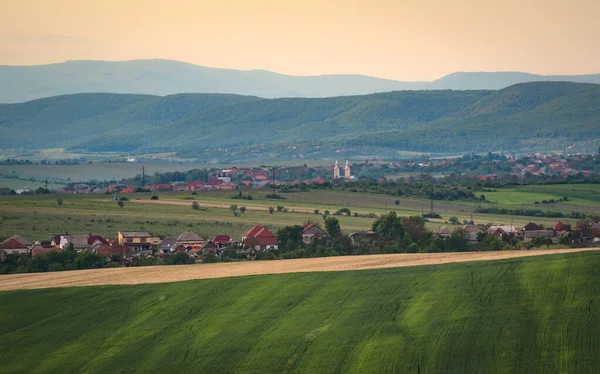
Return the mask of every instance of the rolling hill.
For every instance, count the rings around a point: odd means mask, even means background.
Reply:
[[[13,103],[60,95],[82,93],[121,93],[157,95],[161,96],[182,93],[220,93],[256,96],[267,98],[294,97],[328,97],[348,95],[359,95],[400,90],[481,89],[500,89],[519,83],[539,81],[567,81],[587,83],[600,83],[600,74],[572,76],[545,76],[514,72],[480,73],[455,73],[431,82],[404,82],[358,75],[290,76],[263,70],[246,71],[206,67],[172,60],[133,60],[120,62],[98,61],[69,61],[62,63],[34,66],[0,66],[0,103]]]
[[[372,373],[409,372],[413,373],[548,372],[594,373],[600,371],[600,352],[598,348],[600,332],[600,279],[597,275],[600,252],[588,252],[489,262],[481,262],[376,270],[255,276],[145,285],[89,287],[0,292],[0,348],[3,352],[2,372],[177,372],[246,373],[317,372]]]
[[[64,148],[97,152],[175,151],[224,147],[231,148],[294,144],[376,148],[431,152],[455,152],[505,150],[556,150],[577,142],[595,151],[600,140],[600,85],[557,82],[540,82],[515,85],[499,91],[402,91],[367,95],[324,98],[265,99],[249,96],[214,94],[184,94],[165,96],[114,94],[75,94],[36,100],[20,104],[0,104],[0,148]]]

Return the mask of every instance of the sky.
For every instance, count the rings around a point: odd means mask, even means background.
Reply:
[[[406,81],[430,81],[456,71],[520,71],[541,74],[573,74],[600,73],[600,0],[254,0],[0,0],[0,65],[35,65],[74,60],[125,60],[159,58],[178,60],[206,66],[247,70],[262,69],[292,75],[361,74]]]

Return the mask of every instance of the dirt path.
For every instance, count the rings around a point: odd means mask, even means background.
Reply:
[[[207,264],[180,266],[163,266],[85,270],[45,273],[0,275],[0,290],[31,289],[59,287],[106,285],[172,282],[189,280],[267,274],[356,270],[413,266],[473,261],[494,260],[543,255],[598,250],[598,248],[577,249],[486,252],[419,254],[402,254],[334,257],[307,259]]]
[[[193,201],[197,202],[199,207],[225,209],[229,209],[232,204],[241,205],[238,203],[227,204],[225,203],[205,203],[200,201],[194,200],[185,200],[181,201],[177,200],[151,200],[129,200],[128,203],[158,204],[161,205],[190,206]],[[244,201],[243,205],[249,210],[268,211],[270,207],[263,205],[254,205],[246,203],[246,200],[242,200]],[[298,213],[313,213],[315,209],[293,207],[289,209],[291,209]],[[110,201],[98,199],[97,201],[107,202],[111,203],[114,201],[110,200]]]

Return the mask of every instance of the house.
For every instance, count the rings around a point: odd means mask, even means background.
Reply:
[[[478,236],[482,231],[480,228],[474,225],[467,224],[462,227],[462,229],[466,234],[466,239],[470,242],[477,242],[478,240]]]
[[[506,236],[517,236],[517,235],[519,231],[515,226],[499,225],[494,225],[496,226],[490,226],[487,230],[487,234],[502,238]]]
[[[452,232],[448,227],[444,226],[443,226],[436,232],[437,236],[442,237],[446,237],[446,238],[451,236]]]
[[[147,232],[118,232],[118,244],[130,247],[134,252],[144,254],[151,254],[151,246],[156,243],[157,240],[151,234]]]
[[[525,226],[524,225],[523,230],[526,231],[537,231],[544,230],[543,227],[540,226],[532,222],[530,222]]]
[[[230,236],[226,235],[217,235],[211,240],[216,246],[217,244],[218,249],[222,249],[231,246],[232,242],[232,240]]]
[[[15,234],[7,239],[0,243],[0,250],[4,250],[8,254],[20,254],[29,253],[29,249],[31,248],[32,244],[31,242]]]
[[[305,244],[310,244],[314,239],[327,237],[326,236],[328,235],[326,231],[322,229],[319,225],[312,223],[311,223],[306,226],[303,229],[302,235],[302,239]]]
[[[209,240],[201,246],[200,251],[196,253],[198,253],[202,254],[204,256],[212,256],[216,257],[219,256],[222,251],[216,243],[215,243],[211,240]]]
[[[52,252],[56,252],[58,253],[63,252],[63,249],[59,247],[45,247],[40,244],[41,245],[34,245],[31,250],[31,257],[35,257],[41,254],[44,254]]]
[[[79,251],[88,250],[89,246],[88,241],[88,235],[60,235],[60,241],[58,246],[62,249],[66,249],[72,245],[74,250]]]
[[[176,242],[171,248],[171,252],[177,252],[196,253],[200,251],[206,240],[193,232],[185,232],[176,237]]]
[[[555,234],[553,230],[526,230],[524,236],[524,240],[525,242],[529,242],[533,240],[535,238],[547,238],[551,239],[554,238]]]
[[[95,253],[108,259],[114,258],[118,258],[123,259],[132,257],[133,253],[133,249],[129,246],[116,244],[112,245],[104,244],[99,246],[95,249]]]
[[[271,231],[261,226],[257,225],[252,228],[246,232],[242,234],[242,246],[247,249],[263,250],[278,249],[278,244],[276,236]]]
[[[563,223],[564,222],[559,221],[553,225],[553,229],[555,232],[559,232],[567,229],[568,226]]]
[[[177,242],[177,238],[175,237],[167,237],[162,240],[161,247],[161,252],[164,253],[171,253],[171,249],[174,248],[174,247]]]

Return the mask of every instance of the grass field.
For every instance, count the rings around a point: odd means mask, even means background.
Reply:
[[[102,181],[107,180],[120,180],[142,174],[142,163],[116,162],[114,163],[101,163],[70,165],[0,165],[0,187],[11,187],[6,185],[11,179],[2,178],[2,175],[17,175],[24,180],[34,179],[40,182],[34,188],[44,186],[41,182],[48,178],[49,182],[58,185],[63,185],[72,182],[84,182],[92,180]],[[144,165],[146,174],[151,175],[155,173],[161,173],[177,171],[188,171],[196,168],[200,169],[209,168],[248,167],[260,166],[260,163],[240,164],[217,164],[195,163],[153,163]],[[308,166],[330,165],[331,161],[325,160],[305,161]],[[299,161],[282,161],[275,164],[283,166],[292,165],[298,165]],[[16,188],[29,188],[17,184]]]
[[[600,261],[600,252],[587,252],[522,259],[348,272],[270,275],[133,286],[112,286],[0,292],[0,349],[3,353],[1,372],[204,372],[219,373],[342,372],[346,373],[383,372],[461,373],[502,372],[592,373],[600,371],[600,278],[596,276]]]
[[[374,219],[365,217],[369,213],[382,214],[393,209],[401,216],[417,215],[430,210],[430,201],[415,199],[401,198],[398,207],[394,203],[394,196],[353,193],[335,190],[284,194],[285,200],[264,198],[268,191],[251,190],[244,193],[253,195],[253,201],[231,199],[235,192],[210,191],[192,195],[170,192],[157,194],[160,200],[152,202],[148,193],[126,195],[130,200],[120,209],[110,195],[64,195],[0,196],[0,237],[7,237],[15,233],[34,240],[48,240],[51,236],[61,233],[95,233],[116,239],[117,231],[147,231],[160,236],[174,235],[186,231],[193,231],[210,237],[217,234],[227,234],[236,237],[257,223],[274,230],[285,225],[303,224],[309,221],[321,222],[323,212],[328,209],[331,214],[344,206],[363,217],[339,216],[342,229],[347,232],[370,229]],[[452,202],[434,201],[434,210],[442,215],[442,220],[431,220],[426,225],[432,230],[438,230],[452,216],[456,216],[460,221],[473,219],[477,223],[486,223],[524,225],[531,221],[547,225],[553,224],[558,219],[548,218],[473,213],[477,204],[469,202]],[[571,204],[566,211],[575,210],[599,211],[600,206],[596,206],[595,185],[580,186],[574,192],[580,197],[570,197],[568,202],[554,205]],[[508,203],[492,203],[484,205],[514,208],[523,206],[510,203],[510,199],[528,193],[521,191],[494,192]],[[236,218],[228,207],[232,204],[247,207],[246,213]],[[279,205],[286,207],[289,211],[269,214],[268,208]],[[196,210],[191,209],[192,201],[185,198],[193,198],[202,208]],[[64,204],[60,207],[55,200],[60,197]],[[563,222],[574,223],[574,220],[562,219]],[[319,210],[319,215],[314,214],[315,209]]]

